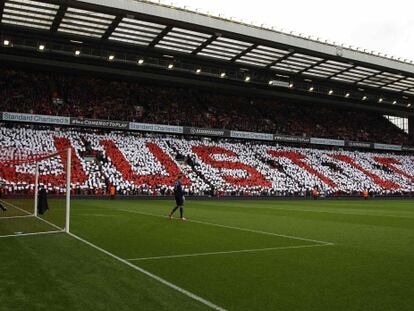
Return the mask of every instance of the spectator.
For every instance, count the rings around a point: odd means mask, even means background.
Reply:
[[[412,156],[351,151],[342,151],[276,146],[252,142],[229,142],[225,140],[214,141],[199,139],[188,140],[170,136],[112,132],[103,133],[96,130],[51,128],[38,129],[22,126],[18,127],[0,127],[0,180],[6,193],[33,193],[35,165],[33,159],[38,159],[40,174],[40,186],[53,193],[65,193],[65,152],[44,159],[44,155],[72,147],[72,178],[71,185],[74,193],[93,194],[114,193],[109,189],[112,184],[117,195],[165,195],[172,194],[174,181],[178,174],[184,173],[183,187],[187,195],[209,195],[213,192],[217,195],[246,196],[298,195],[303,196],[311,189],[315,189],[329,196],[344,194],[360,195],[366,188],[371,194],[384,195],[414,194],[414,160]],[[97,155],[91,160],[91,154]]]
[[[235,130],[305,136],[396,144],[404,144],[408,142],[408,136],[402,131],[378,113],[346,110],[313,104],[304,105],[276,100],[259,99],[221,94],[192,88],[179,88],[150,85],[140,83],[102,79],[89,76],[78,76],[67,74],[43,72],[30,72],[7,69],[0,69],[3,78],[0,82],[0,111],[69,116],[86,118],[107,119],[214,128],[225,128]]]

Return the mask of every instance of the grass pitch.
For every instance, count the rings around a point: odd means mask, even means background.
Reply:
[[[211,310],[213,306],[226,310],[414,310],[414,201],[358,201],[187,201],[185,212],[190,221],[170,220],[165,217],[173,205],[172,201],[77,200],[72,202],[71,233],[118,257],[113,257],[67,234],[38,235],[0,238],[0,310]],[[0,235],[52,230],[46,223],[27,217],[0,220]],[[51,208],[48,220],[62,222],[62,214]],[[28,202],[12,201],[12,203],[22,207]],[[127,263],[139,267],[139,272]],[[62,205],[53,201],[52,206]],[[9,210],[9,216],[17,211]],[[190,295],[201,298],[201,302]],[[170,287],[161,281],[169,282]]]

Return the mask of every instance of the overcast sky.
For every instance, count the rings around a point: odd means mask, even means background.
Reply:
[[[391,1],[377,0],[348,0],[344,1],[312,0],[280,1],[272,0],[172,0],[173,3],[179,6],[187,6],[193,9],[197,8],[209,11],[215,15],[222,14],[247,21],[254,21],[284,29],[333,41],[377,51],[381,53],[414,60],[414,0],[395,0]]]

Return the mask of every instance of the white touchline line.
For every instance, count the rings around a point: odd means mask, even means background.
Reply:
[[[60,231],[45,231],[29,233],[25,233],[17,234],[19,233],[13,234],[12,234],[0,236],[0,238],[18,237],[31,236],[42,235],[51,234],[62,233],[61,229]]]
[[[300,245],[294,246],[276,247],[270,248],[250,249],[230,251],[211,252],[203,253],[186,254],[178,255],[172,255],[153,257],[146,257],[127,259],[129,261],[142,261],[149,260],[168,259],[203,256],[216,255],[227,254],[248,253],[257,252],[261,252],[277,250],[294,249],[306,248],[321,247],[328,246],[332,246],[332,244],[315,244],[311,245]]]
[[[68,233],[69,235],[78,240],[103,253],[119,261],[133,269],[134,269],[159,282],[183,294],[188,297],[201,303],[209,307],[214,310],[221,311],[227,311],[227,310],[209,301],[186,290],[158,276],[142,268],[131,263],[126,260],[121,258],[102,248],[78,236],[72,233]]]
[[[251,229],[237,227],[219,224],[201,221],[195,220],[185,220],[188,222],[198,223],[202,224],[207,225],[231,229],[243,231],[255,233],[267,235],[282,237],[298,240],[311,242],[328,245],[334,245],[334,243],[330,242],[311,239],[293,236],[280,234],[269,232]],[[167,218],[169,217],[167,216],[161,215],[136,211],[121,209],[117,209],[120,211],[139,214],[156,217]]]

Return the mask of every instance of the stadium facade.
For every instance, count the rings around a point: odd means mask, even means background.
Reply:
[[[401,115],[412,116],[414,107],[414,65],[409,61],[375,55],[365,52],[262,28],[146,2],[127,0],[117,1],[30,1],[8,0],[1,5],[1,36],[3,44],[1,54],[2,60],[85,70],[98,70],[97,65],[106,72],[132,75],[146,79],[162,79],[179,83],[196,83],[204,86],[246,90],[297,98],[304,98],[336,104],[351,104]],[[248,81],[249,86],[239,84]],[[310,86],[313,94],[309,97]]]

